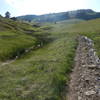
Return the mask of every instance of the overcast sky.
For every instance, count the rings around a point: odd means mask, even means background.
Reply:
[[[61,12],[73,10],[82,9],[92,9],[96,11],[100,11],[100,0],[0,0],[0,14],[5,15],[3,14],[7,11],[11,12],[12,17],[13,16],[17,16],[29,14],[34,14],[39,15],[48,13]]]

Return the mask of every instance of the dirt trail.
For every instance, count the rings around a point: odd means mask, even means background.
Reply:
[[[6,61],[2,63],[1,62],[1,66],[4,66],[10,64],[14,62],[23,55],[24,55],[34,50],[38,49],[42,47],[39,43],[36,47],[33,46],[27,49],[22,53],[18,55],[17,55],[12,59]]]
[[[93,44],[92,40],[89,39],[89,38],[82,36],[79,39],[79,45],[76,52],[75,62],[75,66],[72,73],[71,74],[71,80],[70,80],[68,93],[66,99],[67,100],[100,100],[100,61],[98,57],[97,58],[96,53],[94,49],[93,48]]]

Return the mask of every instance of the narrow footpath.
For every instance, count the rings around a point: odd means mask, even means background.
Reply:
[[[66,100],[100,100],[100,61],[97,55],[96,54],[95,50],[93,48],[94,45],[92,40],[86,37],[82,36],[79,39],[79,45],[76,52],[75,63],[74,69],[73,70],[70,76],[70,80],[68,92],[66,96]]]

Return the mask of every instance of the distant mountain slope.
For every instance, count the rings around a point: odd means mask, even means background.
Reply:
[[[26,15],[24,16],[19,16],[18,19],[29,21],[31,21],[33,19],[37,18],[39,16],[33,15]]]
[[[54,22],[66,20],[73,19],[73,18],[76,19],[90,20],[91,19],[100,18],[100,13],[98,12],[96,12],[90,9],[80,9],[82,10],[78,10],[65,12],[58,13],[46,14],[38,16],[36,15],[32,15],[20,16],[16,18],[27,21],[31,21],[42,22]]]

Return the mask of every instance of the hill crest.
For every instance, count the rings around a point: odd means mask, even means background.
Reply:
[[[90,9],[81,9],[72,11],[65,12],[55,13],[40,15],[29,15],[21,16],[17,17],[18,19],[28,21],[32,21],[35,22],[33,21],[38,22],[54,22],[66,20],[73,19],[73,18],[76,19],[91,20],[91,19],[100,18],[100,13],[98,12],[96,12]]]

